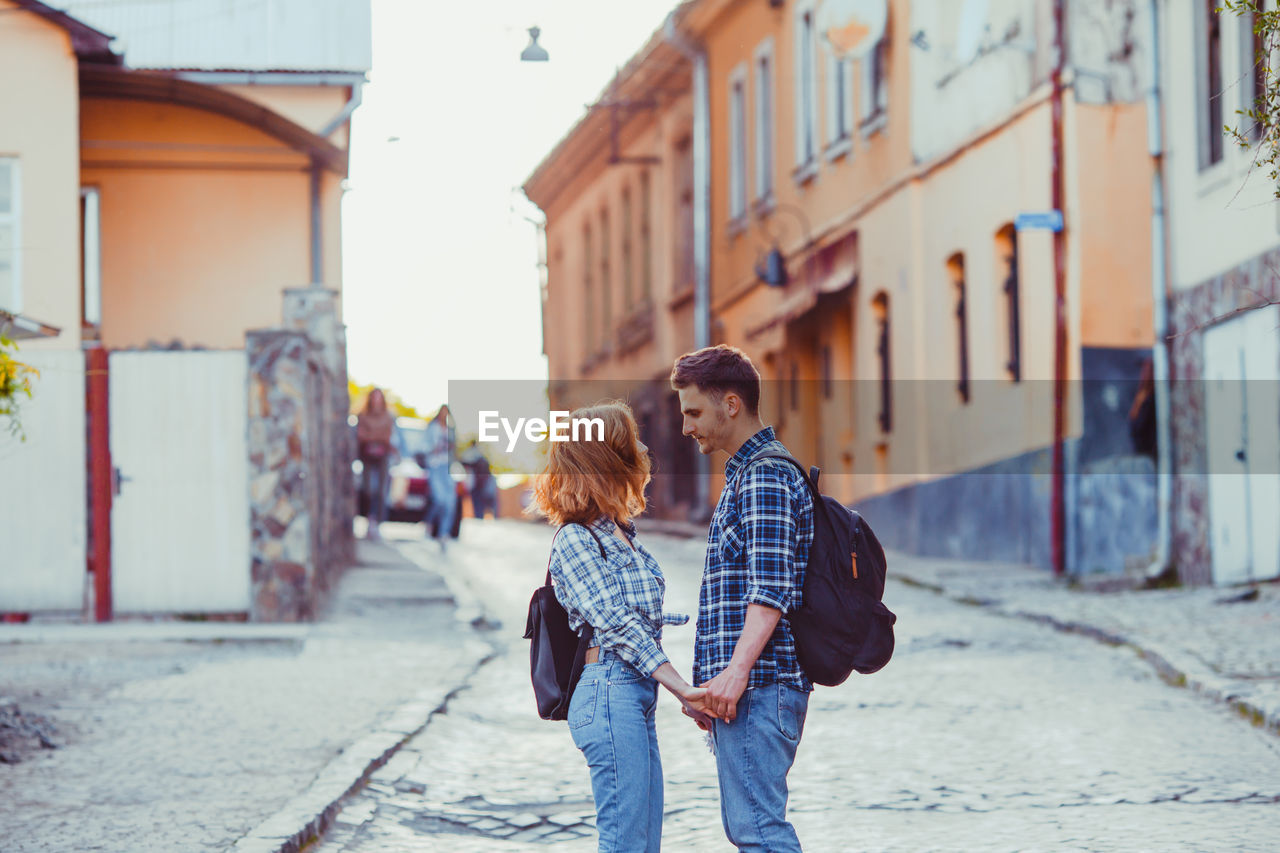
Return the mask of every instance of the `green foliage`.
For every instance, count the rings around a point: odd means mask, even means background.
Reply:
[[[32,398],[32,382],[40,375],[36,369],[18,360],[15,356],[17,345],[10,339],[0,335],[0,428],[25,441],[25,434],[22,429],[19,414],[20,399],[24,397],[28,399]]]
[[[405,403],[399,395],[384,387],[383,392],[389,410],[397,417],[412,417],[422,419],[427,419],[415,407]],[[360,384],[349,378],[348,387],[350,406],[350,414],[359,414],[363,407],[369,393],[377,386],[373,384]]]
[[[1266,10],[1261,0],[1223,0],[1224,6],[1218,9],[1218,13],[1229,12],[1241,17],[1252,16],[1254,33],[1258,41],[1255,59],[1255,72],[1261,85],[1256,93],[1252,108],[1235,111],[1241,118],[1236,127],[1224,126],[1224,132],[1232,142],[1243,149],[1257,149],[1254,159],[1255,165],[1269,169],[1270,180],[1276,184],[1275,195],[1280,199],[1280,93],[1271,60],[1280,46],[1280,10]]]

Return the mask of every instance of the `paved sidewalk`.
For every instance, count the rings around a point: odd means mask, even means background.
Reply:
[[[1234,707],[1252,722],[1280,734],[1280,584],[1266,583],[1251,587],[1195,588],[1101,592],[1078,589],[1044,571],[1021,565],[924,558],[891,551],[888,555],[889,578],[930,589],[953,600],[980,606],[1001,614],[1043,623],[1060,630],[1084,634],[1114,645],[1129,646],[1155,667],[1165,680]],[[679,522],[646,522],[641,529],[702,539],[706,528]],[[886,602],[892,607],[892,588],[886,592]]]
[[[5,851],[73,850],[146,851],[211,850],[270,851],[299,849],[336,810],[336,803],[424,725],[490,653],[490,644],[455,617],[454,598],[438,574],[408,562],[392,547],[360,541],[357,565],[346,572],[324,619],[312,625],[244,625],[181,622],[6,626],[0,636],[0,692],[28,711],[54,721],[59,749],[41,751],[18,764],[0,766],[0,823]]]

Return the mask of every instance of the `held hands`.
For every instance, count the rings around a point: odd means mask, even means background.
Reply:
[[[750,671],[740,671],[732,665],[703,685],[706,692],[706,713],[730,723],[736,718],[737,704],[747,686]]]
[[[708,705],[707,690],[703,688],[696,688],[689,686],[680,696],[683,713],[693,719],[700,729],[707,732],[712,726],[713,715],[708,712]]]

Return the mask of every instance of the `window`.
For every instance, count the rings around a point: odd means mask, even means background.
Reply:
[[[632,219],[631,194],[629,188],[624,188],[621,195],[621,256],[620,261],[622,270],[624,305],[624,309],[628,314],[634,305],[633,284]]]
[[[674,236],[676,241],[675,262],[675,282],[674,291],[679,294],[691,291],[695,283],[694,207],[693,203],[694,187],[691,137],[685,136],[678,141],[674,147],[673,183],[677,202],[677,218]]]
[[[956,326],[956,339],[958,350],[957,391],[962,402],[967,404],[970,400],[970,385],[965,272],[964,267],[964,257],[962,253],[957,253],[947,260],[947,270],[955,295],[955,305],[954,314]]]
[[[815,161],[816,149],[816,113],[815,108],[816,88],[814,54],[815,33],[813,12],[811,8],[798,9],[796,24],[795,68],[796,102],[796,165],[800,168],[811,165]]]
[[[594,261],[591,229],[589,224],[584,226],[583,237],[583,267],[585,339],[588,357],[595,355],[596,347],[595,291],[593,277]]]
[[[797,363],[793,361],[790,366],[790,377],[789,386],[790,408],[793,411],[799,411],[799,368]]]
[[[1221,43],[1220,19],[1216,9],[1220,0],[1200,0],[1200,14],[1203,27],[1199,55],[1200,68],[1199,97],[1199,128],[1201,139],[1199,155],[1199,166],[1202,171],[1223,160],[1223,126]]]
[[[878,330],[876,353],[879,365],[880,409],[878,420],[882,432],[889,433],[892,428],[891,354],[889,295],[882,291],[872,299],[872,308]]]
[[[600,281],[601,303],[601,328],[604,336],[600,342],[602,348],[607,348],[612,338],[612,285],[610,248],[611,240],[609,211],[605,209],[600,212]]]
[[[640,221],[639,225],[640,239],[640,257],[641,273],[640,277],[642,302],[648,303],[651,299],[652,291],[652,247],[650,218],[651,214],[651,192],[649,175],[647,171],[641,173],[640,182]]]
[[[822,368],[822,395],[824,400],[831,400],[833,392],[833,371],[831,347],[828,345],[824,345],[821,350]]]
[[[887,81],[888,39],[884,36],[862,61],[860,102],[861,106],[861,125],[866,133],[871,133],[883,126],[888,104]]]
[[[773,194],[774,167],[774,91],[773,68],[773,41],[769,38],[755,50],[755,187],[756,199],[762,201],[771,199]]]
[[[95,327],[101,323],[101,254],[100,231],[100,200],[98,187],[83,187],[81,192],[82,256],[82,324]]]
[[[744,217],[746,212],[746,170],[747,166],[746,143],[746,65],[740,65],[730,76],[729,125],[729,215],[732,220],[738,220]]]
[[[1245,112],[1258,109],[1266,113],[1267,107],[1258,103],[1265,95],[1267,70],[1270,66],[1268,53],[1263,34],[1253,32],[1257,17],[1252,11],[1239,16],[1237,26],[1239,27],[1240,45],[1242,92],[1241,110]],[[1255,142],[1260,140],[1263,128],[1259,122],[1254,122],[1249,129],[1249,135]]]
[[[848,148],[840,144],[851,138],[852,126],[852,99],[851,94],[852,62],[839,59],[829,52],[827,57],[826,106],[826,140],[829,148],[836,148],[841,154]]]
[[[13,313],[20,313],[23,307],[21,273],[20,235],[21,217],[21,192],[19,162],[15,157],[0,157],[0,308]]]
[[[998,233],[996,239],[997,269],[1003,268],[1003,280],[1002,289],[1005,299],[1005,324],[1007,328],[1007,360],[1004,367],[1012,381],[1019,382],[1021,378],[1020,357],[1020,315],[1017,247],[1016,229],[1010,224],[1003,227]]]

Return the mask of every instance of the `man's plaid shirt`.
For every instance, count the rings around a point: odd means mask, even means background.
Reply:
[[[614,536],[614,521],[601,517],[587,528],[579,524],[568,524],[560,530],[553,543],[550,567],[557,599],[567,612],[571,629],[578,631],[587,623],[594,628],[595,638],[591,644],[614,652],[644,675],[650,675],[668,659],[660,645],[663,624],[680,625],[690,621],[687,615],[662,613],[666,582],[655,558],[624,528],[636,550],[631,550]],[[600,545],[605,548],[605,559],[601,558]]]
[[[700,599],[695,645],[694,684],[700,686],[726,669],[743,629],[748,605],[754,603],[780,610],[783,615],[749,675],[748,689],[779,682],[809,692],[812,688],[797,659],[794,636],[785,614],[801,605],[801,590],[813,536],[813,504],[808,488],[796,468],[783,460],[761,460],[742,470],[748,460],[760,452],[787,452],[770,426],[750,437],[725,465],[726,482],[711,521]]]

